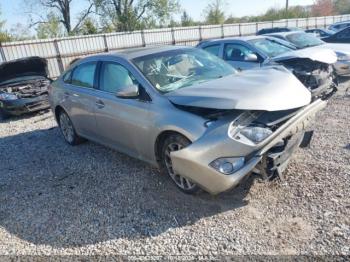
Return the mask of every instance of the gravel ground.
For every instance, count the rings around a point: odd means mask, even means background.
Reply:
[[[75,147],[67,145],[61,136],[50,112],[10,120],[0,124],[0,254],[25,255],[99,255],[117,254],[122,255],[206,255],[281,254],[335,254],[350,255],[350,93],[346,91],[331,100],[326,110],[320,113],[315,124],[316,133],[310,149],[299,150],[289,166],[283,182],[262,183],[253,176],[231,191],[214,197],[204,193],[194,196],[185,195],[176,189],[168,178],[160,175],[156,170],[141,162],[91,142]]]

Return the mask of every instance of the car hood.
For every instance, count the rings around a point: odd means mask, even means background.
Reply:
[[[313,47],[291,51],[278,56],[272,58],[271,61],[279,62],[291,59],[300,58],[307,58],[316,61],[328,64],[332,64],[336,63],[337,59],[336,53],[332,50],[330,48],[326,48],[317,46],[318,47]]]
[[[254,70],[249,70],[245,71],[218,79],[209,81],[189,87],[179,89],[166,94],[166,95],[171,102],[178,105],[196,107],[216,109],[258,110],[271,111],[276,111],[297,108],[304,106],[310,103],[311,99],[311,94],[297,78],[283,67],[279,66],[277,67],[268,67]]]
[[[18,77],[36,75],[46,77],[48,76],[47,65],[47,60],[43,58],[37,57],[29,57],[27,58],[19,59],[6,62],[0,64],[0,84],[5,81],[7,81],[13,78],[17,78]]]
[[[324,48],[327,48],[333,50],[335,52],[340,52],[344,53],[348,55],[350,55],[350,45],[348,44],[331,43],[327,43],[321,46]]]

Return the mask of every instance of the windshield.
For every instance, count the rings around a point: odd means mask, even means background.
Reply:
[[[299,48],[303,48],[307,47],[318,46],[324,44],[324,42],[316,37],[310,34],[304,33],[295,33],[293,34],[287,35],[286,37],[288,40]]]
[[[275,41],[266,38],[262,38],[260,39],[256,39],[247,41],[249,42],[256,48],[267,55],[269,58],[274,57],[285,53],[294,50],[290,48]]]
[[[220,78],[237,72],[227,63],[213,55],[205,51],[198,49],[178,49],[180,50],[169,51],[137,58],[133,60],[136,66],[141,70],[144,75],[153,85],[156,89],[164,93],[191,86],[195,84],[202,83],[210,80]]]

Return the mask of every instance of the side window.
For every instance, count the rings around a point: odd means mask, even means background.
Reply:
[[[247,56],[254,53],[253,51],[246,47],[242,45],[238,44],[226,44],[224,50],[224,59],[228,61],[247,61]]]
[[[68,71],[63,77],[63,81],[66,83],[70,84],[71,83],[72,71]]]
[[[80,65],[75,68],[72,74],[71,84],[74,85],[89,88],[93,88],[94,84],[94,77],[97,64],[98,63],[92,62],[94,63],[89,63]]]
[[[219,56],[220,50],[220,44],[216,44],[218,45],[211,45],[204,48],[203,49],[212,54],[216,56]]]
[[[102,65],[100,78],[99,89],[106,92],[115,93],[123,87],[135,84],[137,86],[138,82],[126,68],[119,64],[106,62]]]
[[[350,29],[344,29],[344,30],[337,34],[337,38],[340,39],[349,39],[350,37]]]

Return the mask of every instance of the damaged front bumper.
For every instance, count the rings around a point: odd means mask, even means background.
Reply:
[[[209,135],[205,135],[186,148],[178,151],[172,152],[171,155],[174,171],[189,179],[197,184],[205,190],[214,195],[226,191],[239,184],[242,179],[253,171],[270,149],[277,145],[282,140],[304,131],[313,119],[316,113],[324,108],[328,103],[320,99],[302,109],[281,126],[269,137],[264,141],[254,146],[241,145],[227,135],[225,136],[219,131]],[[245,162],[244,166],[234,173],[230,175],[225,175],[217,171],[210,166],[210,162],[223,157],[245,157]]]
[[[5,114],[10,115],[21,115],[23,114],[37,111],[47,109],[50,107],[47,94],[46,94],[31,98],[21,98],[14,100],[0,100],[0,108]]]

